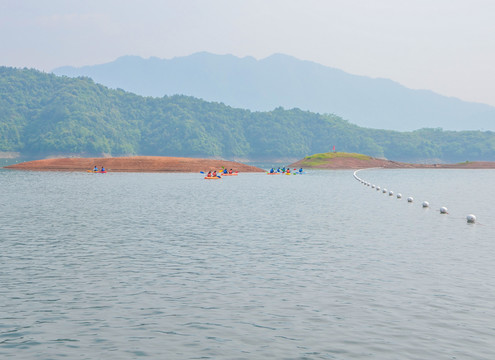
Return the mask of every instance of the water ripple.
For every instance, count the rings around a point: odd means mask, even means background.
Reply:
[[[382,184],[391,184],[428,197],[433,203],[449,197],[449,208],[461,213],[476,207],[487,225],[475,227],[373,192],[359,185],[348,171],[314,172],[305,177],[268,177],[261,174],[249,174],[208,184],[195,174],[109,174],[102,176],[0,171],[2,190],[0,207],[0,298],[0,354],[3,358],[38,359],[79,358],[255,359],[262,358],[291,359],[494,359],[495,285],[492,262],[495,244],[492,240],[493,209],[488,201],[494,174],[488,173],[469,197],[457,196],[464,183],[475,184],[479,173],[430,172],[369,170],[365,175]]]

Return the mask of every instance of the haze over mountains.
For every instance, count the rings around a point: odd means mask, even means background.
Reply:
[[[495,130],[495,107],[484,104],[468,102],[455,98],[443,96],[427,90],[412,90],[388,79],[377,79],[349,74],[343,71],[308,61],[303,61],[287,55],[277,54],[261,60],[250,57],[239,58],[231,55],[217,55],[203,52],[168,60],[156,58],[143,59],[137,56],[123,56],[109,63],[78,68],[63,67],[52,70],[55,74],[73,77],[87,76],[111,88],[119,88],[141,95],[159,97],[166,95],[184,94],[210,101],[222,102],[230,106],[258,111],[268,111],[280,106],[287,109],[298,108],[315,112],[336,114],[353,123],[364,127],[405,131],[423,128],[442,128],[446,130]]]

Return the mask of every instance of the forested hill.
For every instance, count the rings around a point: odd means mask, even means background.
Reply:
[[[435,129],[425,129],[412,132],[399,132],[361,128],[333,115],[323,115],[295,109],[287,110],[280,108],[267,112],[253,112],[185,96],[167,96],[160,98],[144,97],[120,90],[112,90],[95,83],[91,79],[61,77],[33,70],[0,67],[0,152],[16,152],[33,157],[67,154],[93,155],[110,154],[114,156],[131,154],[140,155],[211,157],[254,160],[300,158],[313,153],[328,152],[334,145],[338,151],[354,152],[401,161],[420,161],[431,159],[437,161],[454,162],[470,160],[495,160],[495,134],[491,132],[454,132]]]
[[[286,108],[298,108],[314,112],[336,114],[357,125],[370,128],[409,131],[427,127],[451,130],[495,130],[495,107],[484,104],[468,102],[451,97],[443,96],[427,90],[413,90],[393,81],[349,74],[341,70],[281,54],[277,54],[258,60],[251,57],[240,58],[232,55],[219,55],[204,52],[171,59],[150,58],[146,59],[136,56],[124,56],[108,63],[77,68],[67,67],[55,69],[54,74],[73,76],[89,76],[97,82],[112,88],[119,88],[145,96],[157,96],[181,94],[197,97],[209,101],[219,101],[231,106],[258,111],[270,111],[279,106]]]

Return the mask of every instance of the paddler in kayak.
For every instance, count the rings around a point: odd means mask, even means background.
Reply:
[[[229,171],[225,168],[224,167],[223,174],[227,174],[228,172]]]
[[[94,166],[93,172],[98,172],[99,171],[97,166]]]
[[[209,171],[206,176],[207,177],[212,177],[212,173],[213,172]]]
[[[217,172],[215,171],[217,170],[213,171],[212,176],[213,177],[217,177]]]
[[[302,174],[303,173],[303,169],[302,166],[299,170],[299,174]]]
[[[229,172],[229,174],[233,174],[233,169],[230,169]]]
[[[102,166],[101,168],[101,172],[106,172],[105,168]]]
[[[292,173],[290,171],[290,168],[287,168],[286,173],[288,174]]]
[[[278,167],[277,172],[278,173],[282,172],[281,171],[280,167]]]
[[[275,172],[273,167],[270,169],[270,173],[274,173]]]

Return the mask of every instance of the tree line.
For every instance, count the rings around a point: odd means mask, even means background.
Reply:
[[[338,151],[358,153],[399,161],[422,162],[454,162],[482,160],[495,160],[495,133],[490,131],[445,131],[441,129],[422,129],[410,132],[361,128],[333,114],[320,114],[302,110],[277,108],[267,112],[254,112],[182,95],[166,96],[159,98],[139,96],[119,89],[110,89],[86,77],[72,78],[45,73],[36,70],[0,67],[0,151],[19,152],[25,156],[40,157],[56,154],[75,154],[91,156],[110,155],[140,155],[236,158],[257,160],[282,158],[300,158],[315,153],[328,152],[335,146]]]

